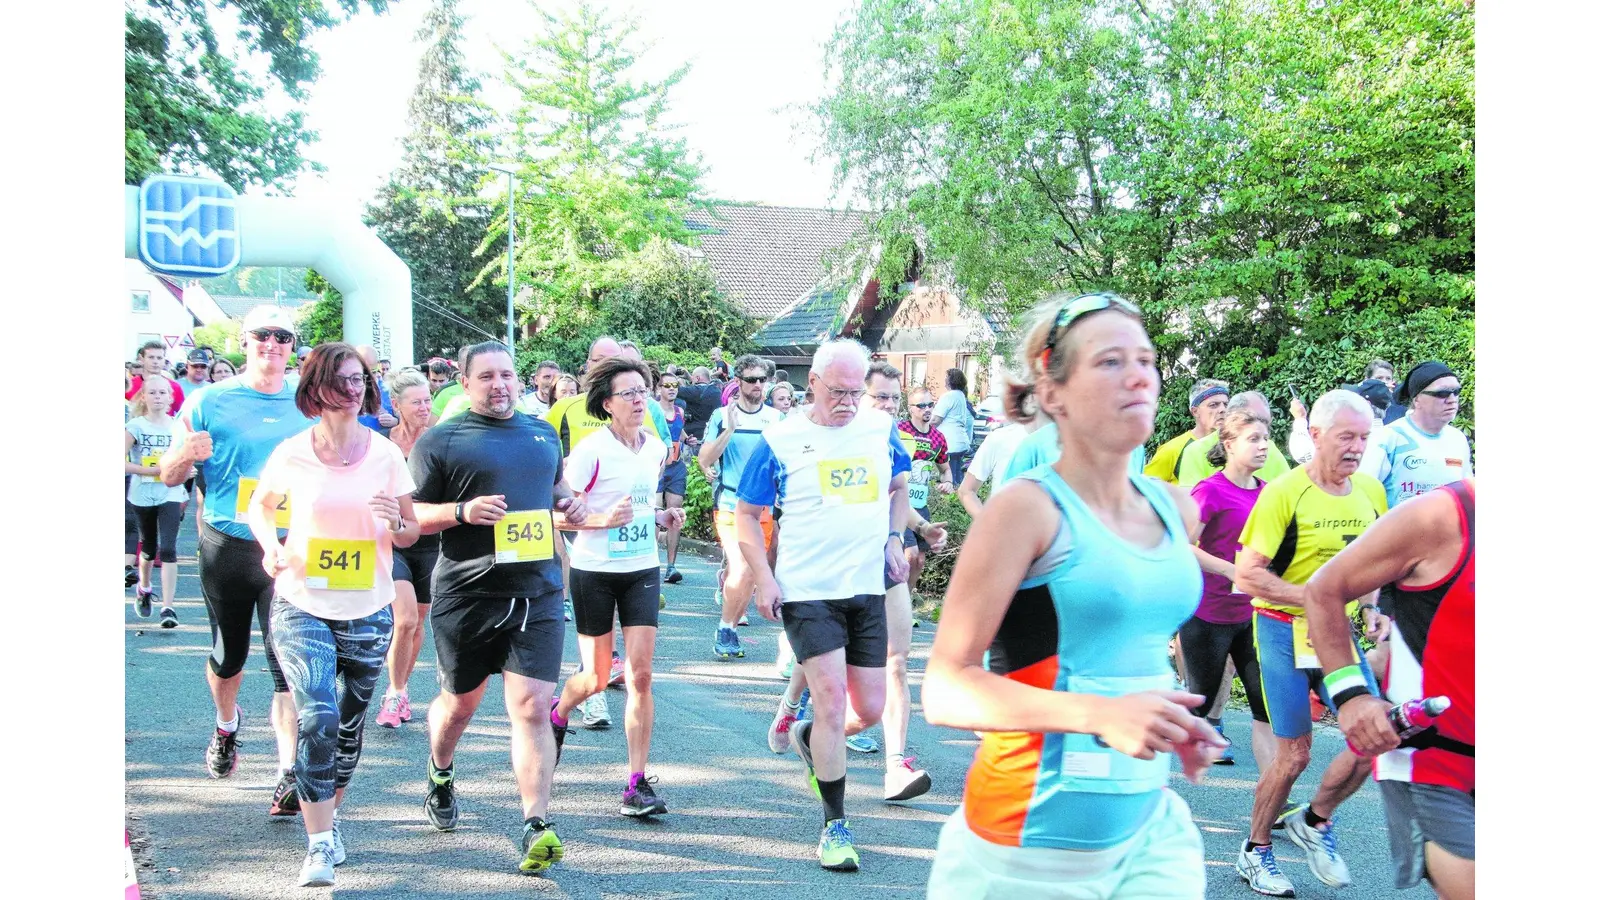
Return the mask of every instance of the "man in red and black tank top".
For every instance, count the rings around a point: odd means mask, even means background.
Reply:
[[[1426,876],[1443,900],[1471,899],[1474,890],[1475,704],[1475,480],[1469,479],[1440,487],[1395,508],[1316,573],[1305,589],[1311,640],[1324,668],[1343,732],[1360,754],[1375,757],[1374,773],[1383,791],[1398,889],[1408,888]],[[1353,664],[1344,602],[1387,584],[1392,590],[1395,617],[1391,659],[1381,679],[1389,699],[1371,696],[1357,679],[1342,690],[1337,671]],[[1425,733],[1402,748],[1387,715],[1391,704],[1438,695],[1450,698],[1450,708],[1436,721],[1436,732]]]

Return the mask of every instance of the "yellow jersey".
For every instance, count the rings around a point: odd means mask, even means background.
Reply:
[[[1184,451],[1195,439],[1192,430],[1187,430],[1159,446],[1142,471],[1145,475],[1159,479],[1174,485],[1178,484],[1178,466]]]
[[[1304,585],[1320,567],[1364,532],[1388,508],[1385,490],[1375,478],[1358,472],[1351,476],[1351,491],[1343,496],[1330,495],[1312,481],[1305,466],[1265,483],[1240,536],[1241,545],[1269,558],[1269,571],[1291,584]],[[1304,615],[1304,609],[1254,597],[1252,604],[1258,608],[1276,610],[1295,616]]]

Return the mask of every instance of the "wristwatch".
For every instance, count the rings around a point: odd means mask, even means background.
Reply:
[[[455,517],[458,524],[466,524],[466,521],[464,517],[464,509],[465,501],[457,502],[455,513]]]

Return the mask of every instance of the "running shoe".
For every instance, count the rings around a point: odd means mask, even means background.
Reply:
[[[571,599],[569,598],[563,600],[563,609],[564,621],[569,622],[573,621],[573,605]]]
[[[769,748],[775,754],[782,754],[789,749],[791,741],[791,731],[798,720],[794,712],[786,706],[782,706],[769,727],[768,736]]]
[[[610,676],[608,683],[608,687],[620,687],[624,685],[626,677],[625,668],[619,655],[614,652],[611,665]]]
[[[715,608],[719,610],[721,609],[724,599],[720,583],[719,586],[715,591],[713,597],[713,603]]]
[[[1294,886],[1281,871],[1276,861],[1271,844],[1248,850],[1248,840],[1242,844],[1236,863],[1236,871],[1253,891],[1270,896],[1289,897],[1295,896]]]
[[[408,693],[403,692],[397,695],[398,699],[400,720],[403,722],[409,722],[412,718],[412,710],[409,701]]]
[[[603,691],[588,698],[580,707],[584,727],[591,730],[599,730],[608,729],[611,724],[607,697]]]
[[[673,566],[668,565],[665,575],[663,579],[665,583],[672,584],[677,584],[683,582],[683,575]]]
[[[884,797],[885,801],[905,801],[927,793],[931,788],[931,778],[926,771],[915,767],[916,757],[908,753],[891,762],[885,773]]]
[[[430,823],[440,831],[451,831],[456,827],[459,813],[453,787],[453,770],[448,773],[441,773],[433,764],[430,757],[428,764],[429,786],[424,805],[425,814]]]
[[[832,871],[857,871],[859,867],[859,856],[855,849],[848,821],[843,819],[836,819],[827,823],[822,833],[818,848],[818,856],[822,868]]]
[[[273,795],[269,808],[269,817],[292,817],[300,813],[300,801],[297,791],[297,780],[293,771],[281,773],[279,781],[275,787]]]
[[[1297,812],[1302,811],[1309,805],[1305,803],[1297,803],[1291,800],[1287,800],[1276,818],[1272,827],[1275,830],[1284,830],[1287,818]]]
[[[1308,807],[1296,811],[1285,819],[1285,835],[1305,852],[1308,865],[1315,877],[1329,887],[1340,888],[1351,885],[1350,873],[1338,850],[1334,835],[1333,820],[1314,827],[1306,822]]]
[[[379,726],[393,729],[400,727],[403,721],[400,715],[400,699],[398,694],[386,694],[381,701],[380,708],[376,721]]]
[[[307,853],[300,872],[299,885],[303,887],[332,887],[335,882],[334,864],[333,860],[334,849],[332,843],[324,841],[311,846]]]
[[[217,727],[206,751],[206,764],[210,777],[216,779],[228,777],[236,769],[238,762],[238,730],[230,733]],[[242,729],[242,715],[236,706],[236,718],[239,723],[239,729]]]
[[[714,651],[717,658],[721,660],[727,660],[745,657],[736,632],[733,628],[718,627],[714,645]]]
[[[667,606],[667,602],[664,594],[659,594],[659,602],[658,611],[665,610]]]
[[[154,593],[155,592],[136,587],[135,610],[139,618],[146,619],[151,618]]]
[[[135,567],[130,565],[125,565],[125,588],[132,587],[137,584],[139,576]]]
[[[821,799],[820,788],[817,781],[809,745],[811,731],[813,722],[806,720],[798,723],[791,727],[791,746],[807,767],[807,776],[808,782],[816,796]]]
[[[340,821],[337,808],[333,816],[331,829],[332,837],[332,864],[336,867],[341,865],[346,861],[347,853],[340,826]]]
[[[528,874],[538,874],[547,870],[562,860],[564,852],[561,842],[554,829],[554,823],[535,817],[526,821],[520,845],[523,856],[519,864],[519,870]]]
[[[550,722],[554,735],[556,747],[556,764],[559,765],[565,738],[570,730],[570,717],[568,722],[564,723],[558,720],[557,711],[560,699],[559,694],[551,699]]]
[[[741,614],[736,624],[738,627],[744,627],[749,625],[748,614]]]
[[[638,818],[667,813],[667,804],[654,792],[653,785],[659,782],[656,777],[647,778],[642,775],[632,776],[629,786],[624,791],[621,806],[621,815]]]
[[[162,628],[169,629],[177,627],[178,623],[178,619],[174,610],[170,607],[162,607],[160,614],[160,624]]]
[[[869,754],[878,752],[879,746],[875,740],[863,733],[862,733],[846,738],[845,745],[848,750],[856,753]]]
[[[791,646],[785,632],[780,630],[778,637],[778,667],[780,678],[786,681],[791,678],[795,661]]]

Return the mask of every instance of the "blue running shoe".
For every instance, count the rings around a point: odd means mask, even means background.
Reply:
[[[739,639],[735,630],[731,628],[719,627],[716,633],[714,645],[714,653],[719,660],[727,660],[744,657],[744,652],[741,648]]]

